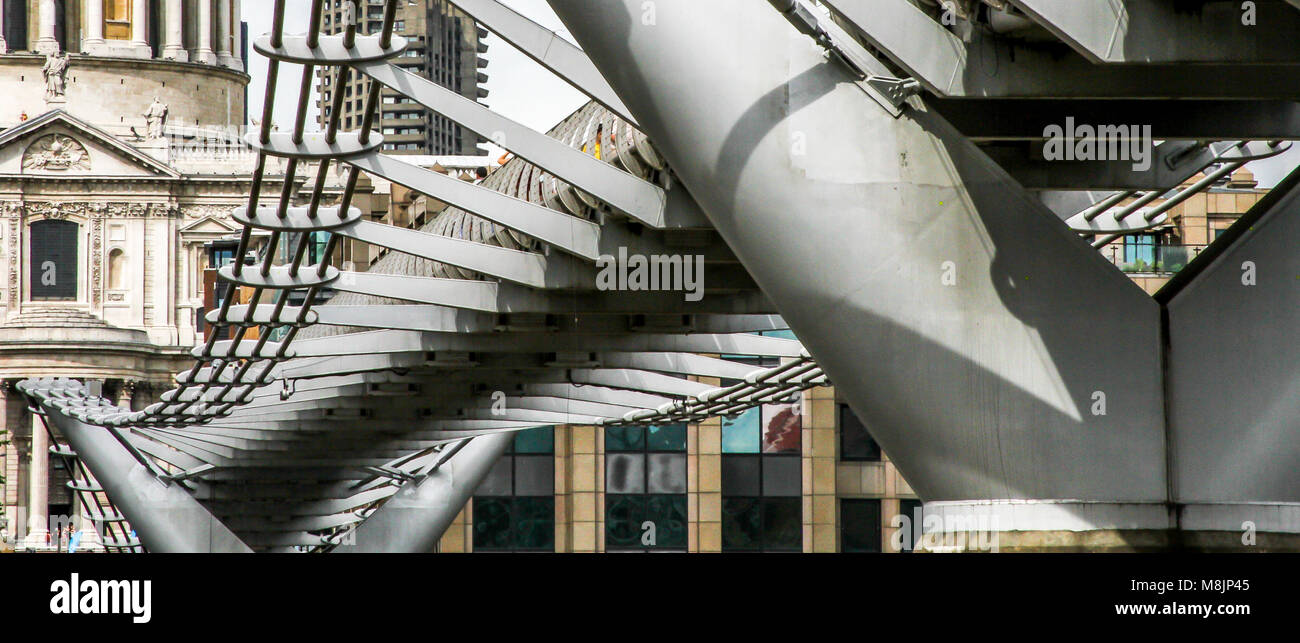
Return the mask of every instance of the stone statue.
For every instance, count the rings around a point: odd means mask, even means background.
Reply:
[[[167,105],[162,103],[156,95],[152,102],[144,114],[147,124],[147,139],[151,140],[163,138],[164,134],[164,129],[169,109]]]
[[[345,28],[357,26],[357,19],[358,11],[355,2],[352,0],[344,0],[343,5],[343,10],[342,21]]]
[[[44,78],[46,83],[46,101],[50,102],[64,97],[66,89],[65,84],[65,78],[69,62],[68,57],[66,53],[55,52],[47,56],[43,69]]]

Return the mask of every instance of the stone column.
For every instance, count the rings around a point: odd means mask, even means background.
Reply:
[[[165,19],[166,23],[164,45],[162,57],[168,59],[185,62],[189,61],[189,53],[184,46],[184,27],[183,0],[166,0]]]
[[[243,54],[242,23],[242,0],[230,0],[232,7],[232,12],[233,16],[231,25],[232,55],[234,61],[233,68],[244,71]]]
[[[35,51],[40,54],[48,54],[61,51],[55,32],[57,7],[54,0],[39,0],[38,29],[38,37],[35,47]]]
[[[14,437],[8,423],[9,407],[8,399],[12,385],[10,380],[0,380],[0,431],[5,431],[0,438],[11,440],[10,444],[0,447],[0,476],[5,477],[5,484],[0,487],[0,510],[4,510],[4,515],[0,520],[0,525],[3,529],[5,540],[0,540],[0,552],[8,549],[11,541],[17,540],[17,525],[16,521],[17,503],[11,500],[14,488],[18,483],[16,460],[17,451],[12,441]]]
[[[198,0],[197,46],[191,60],[205,64],[216,64],[217,57],[212,45],[213,21],[213,0]]]
[[[0,0],[0,54],[8,53],[7,43],[4,36],[5,14],[3,0]]]
[[[150,59],[154,56],[148,37],[149,5],[148,0],[132,0],[131,11],[132,34],[127,55],[135,58]]]
[[[49,447],[48,435],[40,417],[32,413],[32,434],[30,444],[28,530],[25,546],[40,549],[46,548],[46,539],[49,534],[48,525],[48,469]]]
[[[105,44],[104,29],[103,0],[85,0],[84,17],[83,22],[85,36],[82,43],[82,52],[93,55],[101,53]]]
[[[226,67],[237,68],[238,64],[232,54],[233,50],[233,44],[232,39],[238,37],[237,31],[233,28],[232,23],[235,19],[232,15],[232,0],[217,0],[218,4],[217,21],[217,41],[216,52],[219,64]]]

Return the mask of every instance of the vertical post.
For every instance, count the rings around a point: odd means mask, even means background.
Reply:
[[[85,36],[82,43],[82,52],[93,55],[100,53],[105,43],[103,5],[103,0],[85,0],[85,6],[83,23]]]
[[[242,0],[232,0],[232,12],[233,16],[232,25],[232,51],[236,69],[244,71],[244,55],[242,9]]]
[[[232,0],[218,0],[217,27],[217,44],[216,51],[219,65],[233,68],[238,67],[232,54],[233,46],[232,38],[238,38],[238,30],[233,27],[232,20],[238,21],[232,16]]]
[[[57,6],[54,0],[39,0],[38,27],[38,37],[35,47],[35,51],[40,54],[58,53],[61,49],[55,34]]]
[[[0,0],[0,54],[8,53],[8,46],[4,35],[5,31],[6,16],[5,15],[5,4],[4,0]]]
[[[48,529],[48,469],[49,447],[48,435],[38,414],[32,413],[31,418],[31,427],[29,483],[28,533],[24,544],[29,548],[38,549],[47,548],[46,540],[50,533]]]
[[[205,64],[216,64],[217,57],[212,45],[213,21],[213,0],[198,0],[197,46],[194,54],[193,61]]]
[[[165,24],[166,22],[164,45],[162,57],[168,59],[184,62],[189,61],[189,53],[184,46],[183,0],[167,0],[165,11]]]
[[[132,16],[131,20],[132,26],[132,36],[130,47],[136,57],[147,59],[153,58],[152,48],[148,38],[149,0],[132,0]]]

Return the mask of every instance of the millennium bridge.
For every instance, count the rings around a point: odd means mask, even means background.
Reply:
[[[1291,175],[1153,297],[1144,293],[1095,248],[1163,222],[1170,208],[1248,162],[1283,153],[1300,134],[1300,0],[960,0],[548,0],[580,48],[493,0],[452,0],[479,23],[591,98],[590,103],[543,135],[392,64],[408,44],[392,32],[398,0],[387,0],[382,32],[321,34],[322,0],[314,0],[308,33],[284,33],[285,1],[277,0],[272,31],[255,39],[255,51],[270,60],[266,96],[275,96],[281,63],[303,64],[295,128],[273,131],[269,98],[260,131],[248,136],[261,177],[272,158],[285,158],[289,177],[313,164],[347,169],[348,185],[338,205],[291,203],[290,194],[263,194],[258,180],[240,212],[242,258],[254,234],[270,236],[262,258],[221,269],[226,288],[251,291],[247,304],[228,296],[208,320],[232,333],[194,348],[195,363],[157,405],[136,412],[114,406],[81,381],[28,379],[19,388],[71,448],[59,453],[83,474],[77,492],[108,497],[106,545],[119,551],[429,552],[516,432],[536,425],[693,423],[834,384],[936,515],[988,518],[1005,533],[1095,530],[1177,533],[1196,543],[1236,535],[1247,521],[1283,540],[1300,532],[1300,177]],[[380,154],[383,138],[368,118],[353,132],[339,127],[341,90],[325,131],[304,131],[316,69],[372,78],[367,114],[375,113],[382,84],[494,141],[514,158],[476,185]],[[450,205],[419,231],[368,221],[350,203],[361,173],[377,175]],[[394,250],[364,273],[305,263],[305,240],[274,266],[277,245],[321,231]],[[1114,135],[1107,158],[1073,144],[1082,127]],[[1068,136],[1065,160],[1046,155],[1054,127]],[[777,358],[779,366],[759,369],[737,357]],[[697,293],[667,288],[694,275]],[[799,341],[757,334],[787,328]],[[740,382],[720,388],[698,382],[701,377]],[[344,294],[314,306],[325,287]]]

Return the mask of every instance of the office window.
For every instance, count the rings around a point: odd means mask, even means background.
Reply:
[[[1124,236],[1125,263],[1134,270],[1142,271],[1155,269],[1157,240],[1155,235],[1145,234],[1134,234]]]
[[[331,233],[326,231],[315,231],[311,233],[311,238],[308,249],[307,263],[312,265],[320,263],[323,259],[325,251],[328,246]]]
[[[722,421],[722,546],[724,551],[798,551],[802,548],[801,503],[802,480],[801,437],[801,414],[796,404],[758,406]]]
[[[881,449],[868,432],[865,426],[849,406],[840,402],[837,406],[837,415],[840,443],[840,460],[845,461],[881,461]]]
[[[847,553],[882,552],[881,500],[877,499],[841,499],[840,507],[841,551]]]
[[[906,516],[907,520],[904,524],[910,526],[910,543],[905,538],[902,542],[902,552],[907,553],[912,552],[920,542],[923,535],[923,502],[918,499],[900,499],[900,514]]]
[[[477,552],[554,551],[555,515],[554,486],[554,427],[539,427],[517,433],[507,452],[501,457],[475,492],[472,507],[473,550]]]
[[[685,551],[687,547],[687,460],[686,453],[687,429],[683,423],[661,426],[606,427],[605,431],[606,551]]]
[[[76,223],[64,220],[47,219],[33,223],[30,227],[30,242],[29,285],[32,300],[76,300],[78,296],[78,247],[79,227]]]

